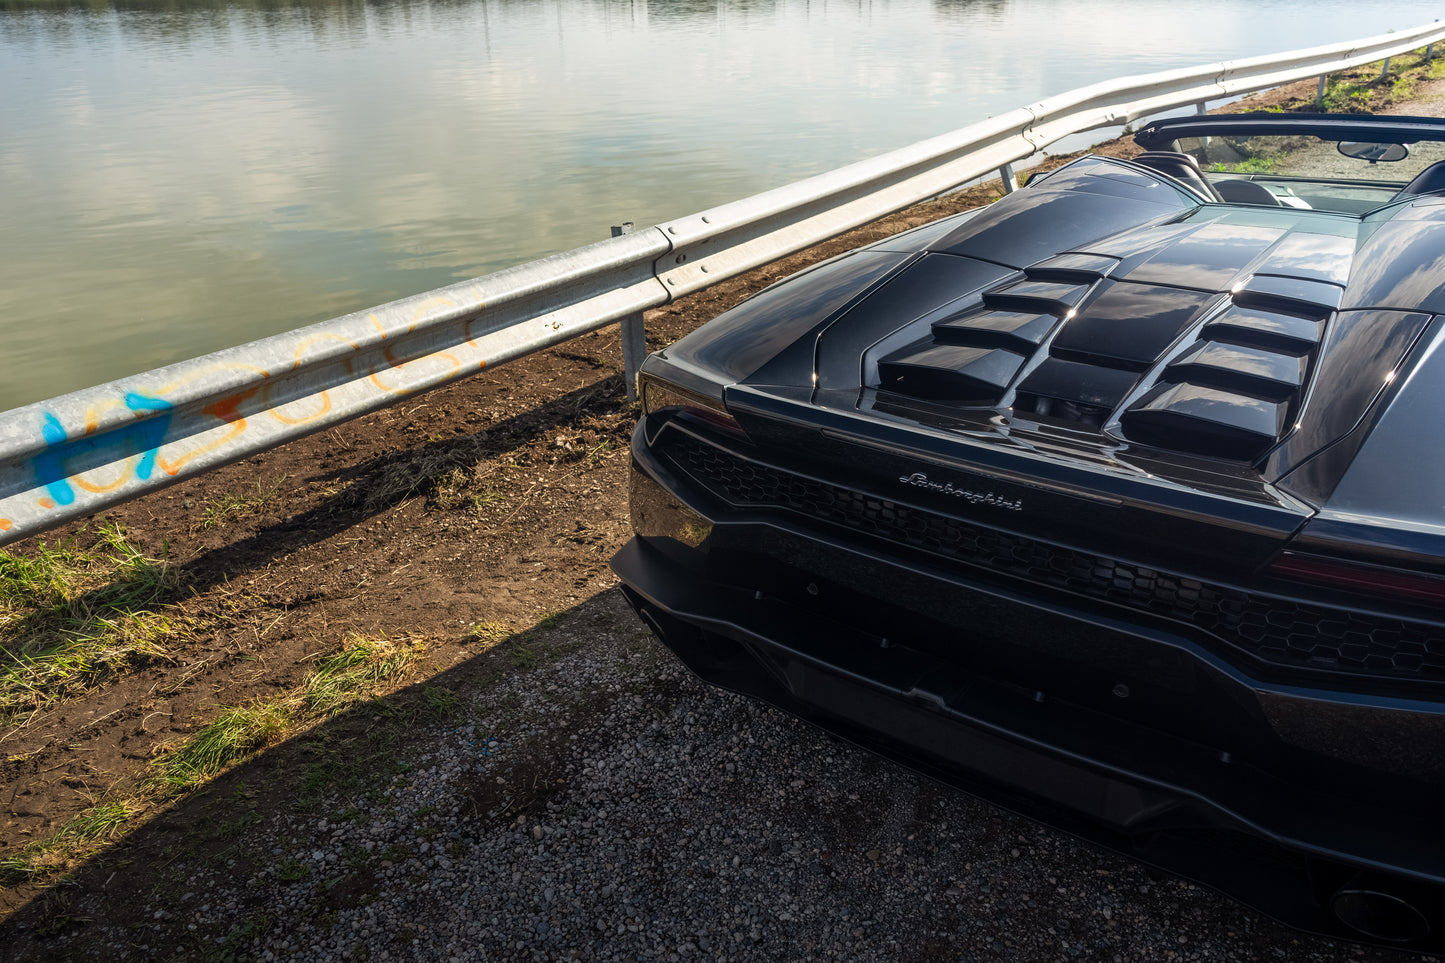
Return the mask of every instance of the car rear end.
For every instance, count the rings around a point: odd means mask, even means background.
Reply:
[[[1351,302],[1347,284],[1280,269],[1306,247],[1344,250],[1317,215],[1262,224],[1193,219],[1153,200],[1135,209],[1134,225],[1090,225],[1110,240],[1066,240],[1063,255],[998,235],[1009,211],[976,216],[836,262],[654,356],[643,368],[644,413],[634,436],[631,503],[636,537],[613,561],[631,602],[667,645],[703,679],[764,700],[965,790],[1233,895],[1295,926],[1426,949],[1445,945],[1445,838],[1436,825],[1445,799],[1445,644],[1433,542],[1330,506],[1334,488],[1379,491],[1350,472],[1407,383],[1434,379],[1422,361],[1439,332],[1433,312]],[[1156,315],[1139,334],[1119,337],[1121,303]],[[758,348],[756,317],[777,318]]]

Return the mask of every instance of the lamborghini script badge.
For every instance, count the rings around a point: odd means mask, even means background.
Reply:
[[[984,504],[1012,511],[1022,511],[1022,500],[1004,498],[992,492],[980,492],[955,487],[950,483],[942,483],[930,480],[925,473],[917,472],[910,475],[898,477],[901,483],[964,499],[973,504]]]

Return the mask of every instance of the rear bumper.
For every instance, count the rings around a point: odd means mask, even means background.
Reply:
[[[671,649],[703,680],[766,701],[852,741],[990,801],[1234,896],[1293,926],[1347,938],[1373,937],[1424,949],[1444,947],[1445,835],[1428,813],[1441,811],[1439,784],[1418,776],[1415,760],[1445,754],[1442,706],[1261,683],[1158,627],[1119,623],[1103,613],[1010,593],[966,577],[794,530],[787,519],[735,514],[710,503],[643,451],[634,464],[634,522],[640,532],[612,561],[631,603]],[[1355,890],[1385,894],[1348,928],[1330,907]],[[920,638],[942,631],[972,636],[957,659]],[[1104,652],[1122,653],[1134,672],[1101,698],[1097,688],[1122,674]],[[876,617],[860,619],[843,598],[862,598]],[[1019,652],[990,657],[1013,639]],[[1057,652],[1065,653],[1052,671],[1042,667]],[[878,627],[897,624],[891,639]],[[1039,665],[1036,687],[1026,676]]]

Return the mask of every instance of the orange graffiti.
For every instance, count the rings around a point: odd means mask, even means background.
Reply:
[[[295,425],[304,424],[319,418],[328,413],[332,407],[328,392],[323,391],[320,395],[321,407],[318,411],[301,418],[292,418],[282,414],[278,409],[272,408],[268,412],[272,417],[286,424]]]
[[[258,389],[253,388],[213,403],[203,408],[203,413],[211,415],[227,423],[241,422],[244,426],[245,418],[239,413],[239,406],[246,400],[254,395]]]
[[[85,490],[94,493],[104,493],[119,489],[131,478],[135,456],[131,456],[123,472],[113,483],[106,485],[100,485],[89,482],[79,475],[70,476],[69,480]]]
[[[51,499],[47,497],[43,497],[37,500],[37,505],[43,509],[49,510],[55,508],[55,502]]]
[[[0,531],[10,531],[14,524],[8,519],[0,518]]]
[[[384,357],[391,368],[402,368],[409,364],[434,358],[443,359],[450,362],[451,370],[455,371],[461,369],[461,362],[452,355],[442,352],[435,353],[405,360],[397,360],[389,346],[384,352]],[[401,389],[388,387],[379,380],[377,373],[373,372],[370,376],[370,380],[380,389],[389,393],[403,395],[412,393],[418,389],[413,388]]]
[[[117,407],[125,407],[119,399],[108,399],[87,408],[85,416],[85,435],[94,434],[99,428],[100,419],[102,412]]]
[[[174,476],[189,462],[228,444],[246,431],[246,418],[240,414],[239,408],[241,404],[260,390],[258,386],[220,400],[202,408],[202,412],[232,426],[232,430],[223,436],[184,454],[173,463],[158,458],[157,463],[168,474]]]
[[[434,308],[438,307],[453,308],[457,307],[456,302],[449,298],[443,297],[434,297],[426,300],[415,307],[412,313],[412,324],[408,331],[415,330],[416,322],[422,319],[425,313]]]
[[[360,351],[360,345],[353,341],[334,334],[323,333],[311,336],[304,340],[296,346],[293,356],[293,369],[301,366],[303,353],[313,345],[321,341],[329,340],[349,345],[356,351]],[[372,318],[373,324],[377,323],[374,314]]]
[[[182,377],[161,387],[158,392],[159,396],[167,394],[183,385],[197,380],[216,371],[235,371],[248,370],[254,372],[264,378],[271,378],[270,372],[265,369],[253,365],[243,364],[220,364],[208,366],[200,370],[188,372]]]

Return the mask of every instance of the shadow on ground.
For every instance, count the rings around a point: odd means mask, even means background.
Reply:
[[[299,916],[322,921],[338,909],[374,899],[380,872],[413,855],[391,847],[352,847],[344,860],[312,865],[303,859],[309,840],[283,834],[298,821],[319,818],[343,832],[363,815],[387,809],[387,790],[423,777],[425,761],[463,742],[475,766],[429,814],[498,828],[539,812],[565,785],[560,746],[605,696],[571,702],[550,716],[554,725],[542,730],[520,719],[540,696],[527,681],[582,648],[621,659],[660,655],[615,589],[601,593],[529,630],[498,641],[474,643],[480,651],[456,666],[378,698],[368,698],[251,757],[200,789],[179,798],[20,908],[3,926],[8,959],[67,960],[85,957],[173,960],[250,958],[243,949],[276,920],[275,903],[292,901],[301,888],[310,890]],[[221,907],[197,883],[202,877],[246,884]]]

